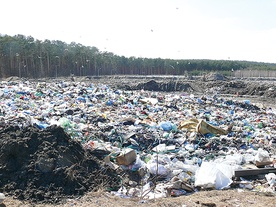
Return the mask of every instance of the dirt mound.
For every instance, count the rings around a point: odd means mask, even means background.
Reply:
[[[93,155],[93,152],[84,150],[80,144],[69,137],[62,128],[55,126],[50,127],[44,130],[40,130],[32,126],[22,129],[16,126],[10,126],[0,130],[0,143],[1,147],[0,152],[0,172],[1,176],[0,183],[0,187],[5,193],[16,197],[20,199],[29,200],[35,202],[59,202],[64,198],[72,197],[82,195],[88,191],[98,190],[100,188],[110,188],[115,189],[119,187],[119,180],[116,173],[109,169],[101,167],[101,161]]]
[[[142,89],[152,91],[157,91],[161,90],[159,89],[159,85],[155,80],[151,80],[149,81],[144,83],[140,83],[137,85],[137,89],[140,89],[138,90]]]
[[[206,75],[205,75],[204,79],[208,81],[224,81],[228,79],[223,75],[218,73],[210,73]]]
[[[271,98],[275,98],[276,96],[276,88],[275,86],[271,84],[257,83],[249,83],[247,89],[243,92],[249,95],[259,96],[263,96]]]
[[[189,83],[184,83],[176,81],[160,82],[156,82],[155,80],[151,80],[144,83],[140,83],[136,86],[131,89],[136,90],[140,90],[142,89],[150,91],[161,91],[168,92],[177,91],[181,91],[190,92],[194,90]]]

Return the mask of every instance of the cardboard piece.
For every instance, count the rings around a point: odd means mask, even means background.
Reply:
[[[116,160],[117,164],[122,165],[129,165],[135,161],[136,159],[136,155],[137,157],[135,150],[128,148],[124,149],[116,158]]]

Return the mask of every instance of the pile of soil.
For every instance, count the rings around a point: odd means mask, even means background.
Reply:
[[[194,90],[189,83],[184,83],[176,81],[160,82],[158,82],[154,80],[150,80],[150,81],[142,83],[139,83],[135,86],[130,89],[133,90],[142,90],[140,89],[151,91],[163,91],[167,92],[180,91],[190,92],[194,91]]]
[[[112,170],[102,166],[101,160],[94,156],[93,151],[84,150],[81,144],[68,136],[61,127],[52,126],[44,130],[41,130],[33,126],[21,129],[17,126],[8,126],[0,131],[0,173],[1,177],[0,182],[0,188],[5,194],[13,196],[19,199],[37,202],[56,203],[68,198],[83,195],[89,191],[95,191],[100,189],[105,190],[115,190],[119,188],[120,180],[116,172]]]
[[[203,80],[212,81],[221,81],[228,80],[228,78],[221,74],[217,73],[210,73],[206,75],[205,75],[203,79]]]

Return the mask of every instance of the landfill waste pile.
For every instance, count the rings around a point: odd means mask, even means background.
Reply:
[[[2,81],[0,92],[0,140],[1,144],[0,155],[0,187],[4,193],[23,199],[35,201],[58,202],[67,196],[80,195],[93,190],[103,189],[121,197],[138,197],[142,199],[150,199],[191,194],[202,189],[217,189],[238,188],[275,194],[276,180],[276,108],[251,103],[249,99],[222,98],[216,93],[198,95],[182,91],[171,93],[143,90],[122,90],[103,84],[94,84],[93,81],[79,82],[67,80],[47,82],[20,80],[18,81]]]

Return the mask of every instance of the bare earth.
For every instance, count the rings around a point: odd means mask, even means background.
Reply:
[[[250,207],[252,206],[257,207],[276,207],[276,197],[272,195],[268,194],[246,191],[239,192],[237,189],[232,189],[230,190],[223,190],[219,191],[215,190],[209,191],[202,191],[189,195],[179,197],[175,197],[165,198],[153,200],[141,200],[138,198],[121,198],[111,195],[110,193],[102,192],[89,193],[82,198],[72,199],[65,200],[63,204],[56,205],[44,204],[34,204],[26,202],[13,199],[8,197],[0,207],[29,207],[33,206],[42,207],[54,207],[52,206],[65,207],[77,206],[80,207],[93,207],[100,206],[104,207],[119,206],[134,206],[167,207],[205,207]]]

